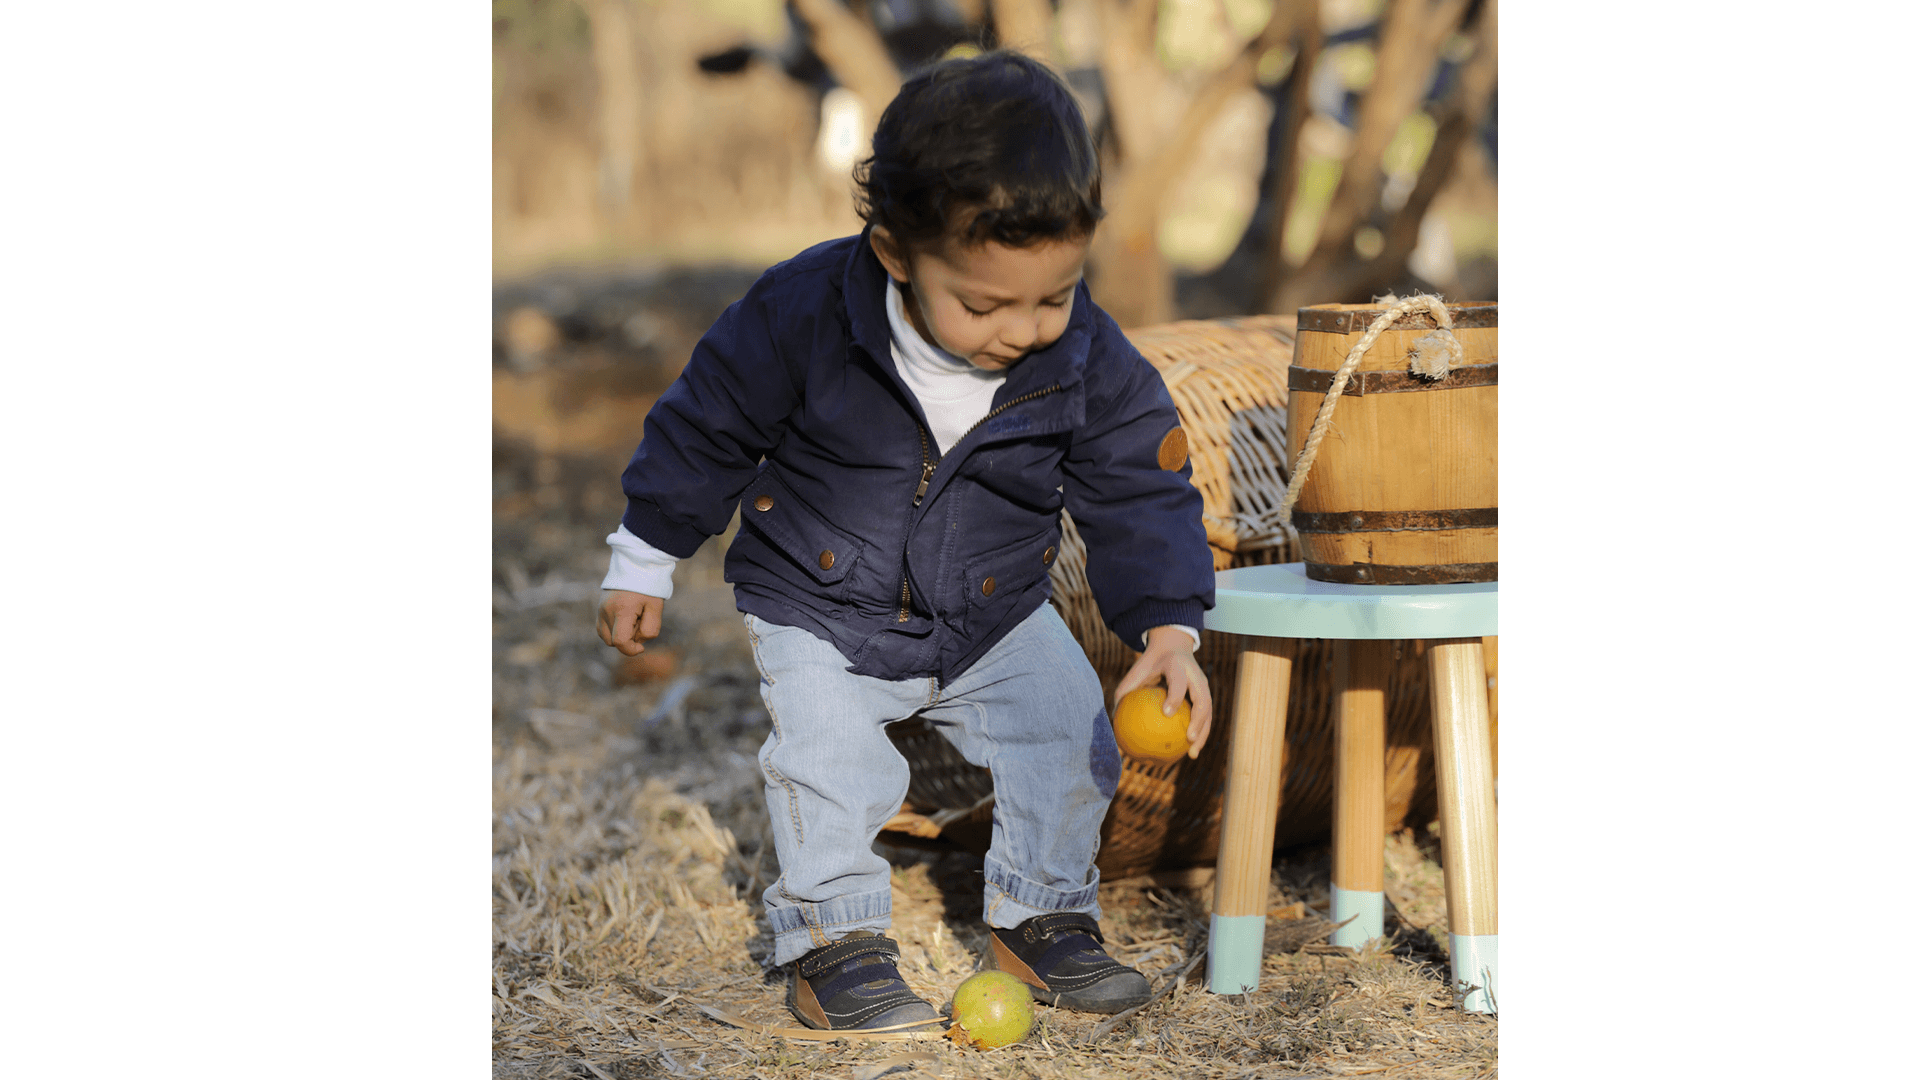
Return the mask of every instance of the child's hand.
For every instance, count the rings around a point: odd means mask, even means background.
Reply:
[[[1115,688],[1115,703],[1134,689],[1160,681],[1167,685],[1167,699],[1162,711],[1171,716],[1183,696],[1189,699],[1192,707],[1187,733],[1189,743],[1188,758],[1197,758],[1210,733],[1212,708],[1209,688],[1205,676],[1193,655],[1193,639],[1175,626],[1161,626],[1149,630],[1147,647]]]
[[[625,655],[634,656],[644,652],[643,640],[651,640],[660,634],[664,599],[627,591],[607,590],[597,619],[597,631],[602,641]]]

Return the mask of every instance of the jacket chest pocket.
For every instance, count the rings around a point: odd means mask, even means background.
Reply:
[[[972,560],[965,566],[963,586],[970,612],[998,610],[1048,577],[1049,570],[1058,555],[1059,531],[1055,528],[1029,540]]]
[[[1025,443],[1013,443],[988,448],[978,453],[967,474],[969,480],[994,496],[1016,506],[1027,509],[1038,507],[1047,512],[1057,511],[1061,504],[1059,490],[1064,480],[1061,464],[1064,457],[1064,438],[1048,437]]]
[[[787,487],[770,466],[763,469],[743,494],[740,502],[742,522],[762,535],[827,594],[839,600],[849,573],[865,553],[865,545],[823,519]]]

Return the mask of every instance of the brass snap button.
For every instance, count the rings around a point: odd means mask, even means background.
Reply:
[[[822,570],[827,570],[831,569],[835,562],[835,554],[830,550],[824,550],[819,557],[819,565]]]
[[[994,592],[996,585],[995,579],[991,576],[984,579],[981,585],[981,590],[983,595],[990,596]]]
[[[769,495],[761,495],[755,499],[754,504],[756,510],[764,512],[771,509],[774,501]]]
[[[1057,554],[1057,548],[1054,546],[1049,546],[1043,553],[1042,559],[1043,564],[1050,567],[1053,563]]]

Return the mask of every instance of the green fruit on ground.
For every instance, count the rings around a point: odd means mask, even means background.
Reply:
[[[954,1023],[948,1034],[957,1041],[981,1049],[994,1049],[1019,1042],[1031,1032],[1035,1023],[1033,1000],[1028,987],[1016,977],[1004,971],[993,970],[978,973],[965,980],[955,992],[952,1013]]]

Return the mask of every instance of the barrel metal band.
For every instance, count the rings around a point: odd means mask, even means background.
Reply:
[[[1341,310],[1302,308],[1298,310],[1297,327],[1299,332],[1319,332],[1343,334],[1364,332],[1385,308],[1376,306],[1369,309]],[[1447,306],[1455,329],[1497,328],[1497,302]],[[1393,330],[1434,329],[1439,326],[1428,311],[1406,313],[1392,326]]]
[[[1366,564],[1334,565],[1306,562],[1305,575],[1312,580],[1348,584],[1375,585],[1424,585],[1497,581],[1497,562],[1398,566]]]
[[[1401,371],[1366,371],[1353,373],[1343,391],[1343,396],[1363,396],[1367,394],[1417,392],[1497,385],[1497,363],[1457,366],[1440,379],[1430,379]],[[1290,390],[1326,394],[1331,388],[1335,371],[1290,365],[1288,369],[1288,385]]]
[[[1406,511],[1293,512],[1292,523],[1299,532],[1320,534],[1366,532],[1431,531],[1497,528],[1498,507],[1486,508]]]

